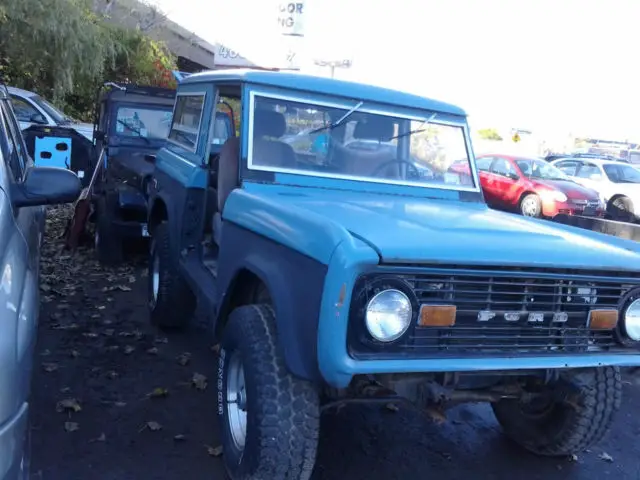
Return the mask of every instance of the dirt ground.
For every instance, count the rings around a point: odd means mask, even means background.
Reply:
[[[214,377],[217,353],[208,333],[196,327],[185,334],[163,335],[147,323],[144,255],[136,256],[122,269],[101,269],[93,259],[92,249],[82,249],[73,256],[61,250],[60,236],[64,219],[50,214],[42,264],[42,306],[33,381],[32,416],[33,479],[56,480],[201,479],[225,478],[221,463],[216,424],[214,387],[208,380]],[[314,480],[438,478],[459,479],[586,479],[640,480],[640,416],[640,388],[632,378],[625,384],[625,401],[612,434],[601,445],[574,458],[542,459],[525,453],[504,438],[489,409],[484,405],[459,407],[450,412],[446,421],[439,424],[408,409],[391,410],[377,406],[351,406],[322,417],[322,434]]]

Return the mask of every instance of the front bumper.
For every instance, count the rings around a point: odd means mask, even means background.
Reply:
[[[543,216],[552,218],[560,214],[568,215],[572,216],[575,215],[593,217],[605,217],[605,210],[599,207],[596,207],[592,205],[578,204],[571,202],[559,202],[552,200],[543,200]]]
[[[0,479],[5,480],[11,480],[18,479],[21,471],[28,426],[28,404],[24,403],[16,414],[10,419],[2,425],[0,425]]]

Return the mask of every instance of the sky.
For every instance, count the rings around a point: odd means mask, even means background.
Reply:
[[[302,67],[316,72],[311,65],[314,58],[351,58],[352,68],[337,71],[337,77],[403,90],[459,105],[469,113],[471,125],[477,127],[510,127],[531,129],[541,133],[588,135],[611,139],[640,138],[640,127],[636,120],[640,115],[640,73],[635,73],[640,62],[638,32],[640,1],[636,0],[348,0],[305,0],[304,15],[305,39],[300,51],[307,61]],[[249,58],[254,55],[265,58],[277,48],[276,22],[279,0],[151,0],[179,24],[211,43],[224,42]]]

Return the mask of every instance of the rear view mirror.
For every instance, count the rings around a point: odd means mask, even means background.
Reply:
[[[33,167],[28,172],[26,177],[23,182],[14,184],[12,188],[12,202],[15,207],[19,207],[55,205],[75,202],[79,196],[81,191],[81,182],[75,173],[67,169],[51,167]]]

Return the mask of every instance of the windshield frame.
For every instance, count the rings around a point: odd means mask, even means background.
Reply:
[[[328,189],[334,187],[351,190],[362,190],[361,185],[366,185],[371,189],[379,193],[385,193],[384,186],[400,188],[403,193],[414,195],[435,190],[454,192],[466,192],[481,193],[481,186],[471,143],[466,117],[448,114],[438,111],[420,110],[402,106],[382,104],[367,100],[358,108],[358,112],[392,117],[397,119],[421,122],[428,120],[435,112],[438,117],[423,126],[438,125],[457,127],[461,129],[473,185],[449,185],[441,183],[424,181],[418,182],[369,177],[275,167],[263,165],[254,165],[252,156],[254,117],[256,97],[300,103],[312,106],[343,109],[346,113],[363,100],[355,98],[330,97],[312,92],[292,90],[290,93],[284,94],[265,87],[251,88],[246,97],[248,104],[246,110],[246,139],[243,147],[246,160],[245,165],[252,178],[258,172],[269,172],[283,178],[275,179],[279,183],[300,183],[301,179],[317,180],[312,184],[319,186],[317,179],[326,181]],[[400,142],[406,142],[408,146],[412,136],[397,139],[399,147],[403,148]],[[294,176],[288,181],[289,176]]]

